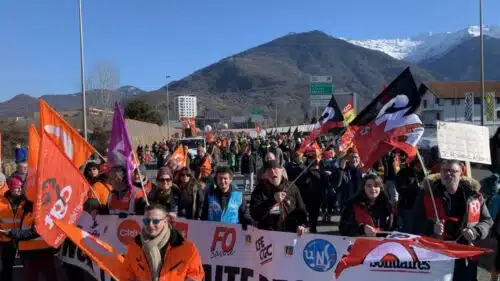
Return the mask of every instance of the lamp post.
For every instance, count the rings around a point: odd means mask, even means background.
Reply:
[[[479,0],[479,7],[480,29],[480,81],[481,102],[480,106],[481,110],[481,126],[484,126],[484,102],[485,98],[484,79],[484,48],[483,27],[483,0]]]
[[[166,77],[167,83],[165,87],[166,91],[166,97],[167,115],[167,135],[168,133],[167,139],[170,139],[171,135],[170,134],[170,117],[169,100],[169,94],[168,83],[168,79],[172,76],[166,75]]]
[[[82,6],[82,0],[78,0],[79,8],[79,18],[80,40],[80,48],[81,80],[81,91],[82,95],[83,125],[84,136],[85,140],[88,140],[87,129],[87,119],[86,102],[85,79],[85,75],[84,70],[85,72],[84,63],[84,48],[83,29]]]

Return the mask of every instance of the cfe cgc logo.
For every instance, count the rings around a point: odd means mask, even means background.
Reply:
[[[129,244],[134,242],[136,236],[140,234],[141,228],[140,226],[135,220],[131,219],[124,219],[119,225],[117,229],[117,236],[120,242],[125,245],[129,245]]]
[[[329,241],[322,239],[315,239],[307,243],[303,251],[303,255],[304,261],[309,268],[317,272],[327,272],[333,268],[337,261],[337,252],[335,248]]]
[[[267,263],[272,261],[273,253],[273,247],[272,243],[265,243],[264,238],[264,236],[262,236],[256,240],[255,244],[255,248],[259,255],[261,265],[263,265]]]
[[[216,227],[214,232],[213,239],[211,247],[211,259],[228,256],[233,256],[235,252],[234,251],[234,247],[236,242],[237,236],[235,228],[225,227]]]

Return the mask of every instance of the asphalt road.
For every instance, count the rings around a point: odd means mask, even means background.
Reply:
[[[489,270],[493,262],[494,255],[490,253],[489,255],[485,255],[479,260],[480,265],[478,273],[478,281],[486,281],[490,280]],[[333,216],[331,221],[325,224],[320,224],[318,230],[320,233],[338,235],[338,228],[339,216]],[[473,177],[479,180],[490,175],[491,173],[483,169],[473,168],[472,170]],[[14,271],[14,280],[22,280],[23,276],[23,267],[18,259]],[[496,241],[493,239],[489,239],[477,246],[496,250]],[[235,174],[233,181],[240,189],[244,189],[243,183],[243,179],[240,174]],[[153,179],[156,177],[156,170],[148,170],[147,174],[148,178]],[[64,272],[60,266],[57,270],[61,273],[59,281],[64,281],[66,280]],[[87,276],[86,281],[93,281],[91,277]],[[320,216],[320,222],[322,219]],[[49,281],[53,280],[45,280]]]

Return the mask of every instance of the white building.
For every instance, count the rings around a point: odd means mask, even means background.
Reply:
[[[196,117],[197,115],[197,97],[195,96],[179,96],[177,97],[176,98],[175,103],[179,119],[183,117]]]
[[[466,105],[465,98],[466,93],[473,93],[474,100],[473,111],[473,124],[480,124],[481,107],[480,82],[474,81],[472,82],[424,82],[428,89],[427,93],[423,97],[420,110],[420,114],[422,121],[425,125],[435,125],[437,120],[453,122],[465,122]],[[495,82],[485,81],[485,113],[484,122],[485,126],[491,127],[490,132],[500,125],[500,82]],[[493,99],[492,106],[487,105],[488,93],[492,93]]]

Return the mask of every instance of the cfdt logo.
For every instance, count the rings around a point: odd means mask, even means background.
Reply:
[[[117,229],[117,234],[119,241],[125,245],[131,244],[130,243],[134,242],[136,236],[140,234],[141,228],[139,224],[134,220],[130,219],[126,219],[120,223]]]
[[[235,228],[221,227],[216,227],[214,234],[212,243],[211,248],[211,259],[218,258],[216,257],[230,256],[234,255],[234,248],[237,237]]]
[[[329,241],[321,239],[316,239],[311,241],[304,247],[303,254],[304,261],[308,267],[315,271],[320,272],[327,272],[333,268],[337,261],[337,253],[334,247]]]
[[[272,261],[273,251],[273,247],[272,243],[265,243],[264,238],[262,235],[260,238],[256,240],[255,245],[256,250],[259,254],[260,261],[262,266],[263,265],[271,261]]]
[[[420,261],[415,252],[411,247],[407,247],[400,243],[394,242],[387,242],[380,245],[367,254],[365,259],[369,265],[371,271],[396,272],[419,273],[428,273],[431,268],[429,261]]]

